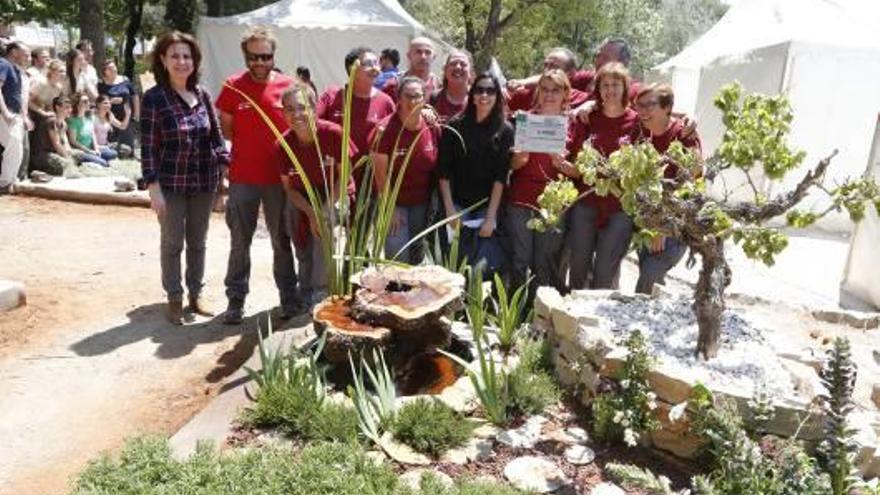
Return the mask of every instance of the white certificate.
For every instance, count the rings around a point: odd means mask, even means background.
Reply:
[[[547,153],[563,153],[565,149],[567,135],[568,117],[560,115],[540,115],[520,112],[516,116],[515,149],[521,151]]]

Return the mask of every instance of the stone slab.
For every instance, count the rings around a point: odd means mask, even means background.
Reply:
[[[107,204],[129,206],[150,207],[148,192],[144,191],[114,192],[114,182],[122,177],[86,177],[74,179],[55,178],[47,183],[37,183],[26,181],[16,184],[16,193],[24,195],[45,198],[93,204]]]
[[[0,279],[0,311],[8,311],[26,305],[26,295],[24,283],[4,279]]]

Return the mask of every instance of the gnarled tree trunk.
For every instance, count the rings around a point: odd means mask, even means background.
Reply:
[[[724,298],[724,291],[730,282],[731,272],[724,255],[724,244],[722,238],[714,238],[697,250],[702,259],[702,266],[695,291],[694,309],[697,319],[699,332],[698,334],[697,353],[705,359],[716,357],[720,343],[721,316],[725,307]]]

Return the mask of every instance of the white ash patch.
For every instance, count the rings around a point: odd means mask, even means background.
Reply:
[[[795,392],[789,372],[782,366],[764,331],[732,311],[725,309],[721,321],[721,342],[718,356],[708,361],[695,357],[698,329],[691,298],[687,296],[674,296],[654,298],[616,294],[609,297],[574,295],[565,298],[571,307],[600,317],[600,327],[612,331],[621,346],[633,330],[639,329],[647,340],[651,355],[666,366],[704,384],[732,388],[751,394],[754,387],[763,384],[772,396],[793,396]]]

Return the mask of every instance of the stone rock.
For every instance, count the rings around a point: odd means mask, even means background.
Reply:
[[[571,428],[559,429],[551,431],[545,435],[545,439],[568,445],[586,445],[589,441],[589,436],[584,429],[577,427],[569,427]]]
[[[562,338],[573,340],[577,339],[578,330],[581,328],[587,328],[592,329],[598,327],[601,320],[599,317],[581,310],[576,305],[566,308],[553,308],[551,313],[554,334]]]
[[[424,474],[428,473],[432,475],[446,488],[450,488],[455,484],[449,475],[439,471],[430,469],[415,469],[406,472],[399,477],[399,478],[403,485],[407,486],[413,490],[418,491],[421,485],[421,481]]]
[[[795,390],[803,397],[814,397],[822,391],[823,387],[817,371],[812,367],[799,361],[790,360],[785,358],[780,358],[781,365],[789,372]]]
[[[670,296],[671,292],[667,289],[665,285],[661,284],[654,284],[651,295],[652,298],[660,298]]]
[[[26,305],[27,299],[24,284],[10,280],[0,279],[0,311],[8,311]]]
[[[513,460],[504,467],[504,475],[513,486],[522,490],[544,493],[552,492],[567,484],[568,480],[563,472],[552,462],[544,458],[533,456],[524,456]]]
[[[840,324],[845,324],[854,328],[861,329],[875,329],[880,327],[880,314],[871,312],[866,312],[850,310],[834,309],[813,310],[811,313],[814,319],[831,323]]]
[[[475,411],[479,406],[479,401],[476,392],[470,379],[466,374],[457,380],[453,385],[444,389],[440,394],[435,397],[454,410],[462,414],[469,414]]]
[[[608,482],[604,482],[600,484],[593,487],[590,492],[590,495],[625,495],[625,491],[618,486],[612,483]]]
[[[432,461],[428,457],[415,451],[408,446],[395,440],[390,432],[386,432],[380,439],[379,445],[391,459],[401,464],[414,465],[430,465]]]
[[[483,423],[475,428],[472,433],[475,437],[480,438],[489,439],[494,438],[501,433],[501,429],[489,423]]]
[[[577,465],[585,465],[593,462],[595,458],[595,454],[593,450],[583,445],[572,445],[565,450],[563,455],[570,464]]]
[[[534,301],[534,315],[536,319],[543,319],[549,321],[551,320],[551,313],[554,308],[561,308],[565,305],[563,298],[556,289],[548,286],[542,286],[537,289]]]
[[[478,438],[471,438],[465,445],[459,448],[446,451],[441,457],[441,462],[445,462],[459,465],[463,465],[472,462],[480,462],[492,457],[494,453],[492,448],[493,444],[491,440]]]
[[[880,410],[880,383],[876,383],[872,385],[872,389],[871,398],[876,407]]]
[[[506,430],[498,434],[497,439],[499,442],[514,448],[532,448],[541,438],[542,425],[548,420],[541,416],[532,416],[526,420],[525,424],[515,429]]]
[[[800,348],[787,350],[777,351],[777,355],[781,358],[797,362],[810,367],[818,373],[820,372],[824,364],[824,356],[818,355],[817,351],[809,347]]]

